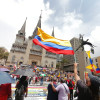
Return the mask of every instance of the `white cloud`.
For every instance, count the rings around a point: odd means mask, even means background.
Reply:
[[[97,41],[95,42],[100,42],[100,26],[96,26],[94,30],[91,32],[91,36],[94,40],[94,42]]]
[[[63,16],[59,18],[56,18],[56,21],[59,21],[57,22],[62,21],[62,25],[61,28],[57,28],[56,26],[55,31],[56,37],[59,38],[66,40],[68,40],[74,37],[79,35],[79,33],[77,33],[83,23],[83,21],[81,19],[81,15],[79,15],[74,12],[68,13],[70,12],[67,13]],[[57,30],[57,35],[56,33]]]
[[[67,8],[70,0],[58,0],[60,5],[63,9],[64,10]]]
[[[91,53],[91,57],[96,57],[100,56],[100,38],[99,40],[100,34],[99,35],[100,30],[100,26],[96,26],[93,30],[92,29],[90,35],[85,37],[85,41],[87,39],[89,39],[89,43],[90,42],[95,46],[94,49],[94,54]],[[88,49],[88,48],[87,47],[87,49]]]
[[[96,54],[91,56],[95,57],[100,56],[100,26],[96,26],[94,30],[92,30],[92,31],[89,38],[90,38],[90,40],[93,44],[94,45],[97,47],[94,47],[95,53]]]
[[[2,31],[2,33],[3,33],[0,38],[0,46],[5,46],[9,51],[11,48],[12,43],[14,43],[16,36],[16,35],[22,26],[27,16],[26,32],[26,35],[27,37],[31,35],[34,30],[34,28],[35,28],[39,18],[39,16],[41,12],[41,10],[43,10],[42,15],[43,16],[42,20],[42,24],[45,23],[46,19],[47,21],[49,17],[53,12],[49,7],[49,3],[47,1],[47,3],[45,6],[43,0],[16,0],[18,1],[10,0],[3,0],[1,1],[0,2],[0,13],[1,11],[0,17],[0,21],[1,21],[5,24],[4,26],[9,32],[6,31],[6,32],[1,30],[1,28],[0,30],[0,34],[1,32]],[[9,41],[9,44],[7,44],[7,41]],[[2,42],[6,40],[7,40],[6,42]],[[5,26],[9,26],[10,27],[5,27]],[[8,37],[12,37],[13,38],[8,38]],[[9,30],[10,28],[10,31]]]
[[[65,26],[67,26],[73,29],[79,28],[82,23],[82,20],[79,18],[82,17],[74,12],[70,13],[66,13],[64,17],[64,20],[63,21],[65,22]]]
[[[74,13],[76,12],[70,12],[72,13],[67,13],[63,16],[62,16],[59,18],[54,19],[57,21],[55,22],[61,22],[62,24],[63,25],[59,28],[58,26],[54,26],[54,31],[55,37],[61,39],[65,40],[69,40],[74,37],[79,35],[80,34],[76,32],[80,29],[80,28],[83,23],[83,21],[81,19],[81,15]],[[42,26],[42,28],[47,34],[51,34],[52,32],[53,26],[49,26],[51,25],[45,23],[45,20]],[[55,11],[51,12],[54,13],[54,12]]]
[[[24,22],[26,17],[27,17],[26,31],[26,35],[27,37],[31,35],[35,28],[38,21],[41,11],[42,9],[42,28],[46,33],[51,34],[53,26],[52,26],[48,23],[47,22],[48,19],[50,19],[50,15],[55,14],[56,11],[50,9],[50,5],[48,1],[45,5],[43,1],[43,0],[7,0],[1,0],[0,3],[0,27],[1,25],[2,29],[0,29],[0,46],[4,46],[5,47],[9,50],[11,49],[12,43],[14,43],[15,39],[19,29],[21,28]],[[82,19],[83,16],[79,14],[74,11],[75,12],[64,12],[64,15],[61,15],[59,18],[56,16],[55,22],[59,22],[55,25],[59,24],[59,26],[54,26],[54,29],[56,38],[62,39],[65,40],[69,40],[74,37],[78,37],[80,33],[83,34],[89,31],[90,32],[91,32],[90,36],[89,36],[85,38],[89,38],[91,42],[97,46],[95,52],[96,50],[96,55],[99,54],[100,56],[99,51],[100,50],[99,47],[100,42],[99,38],[100,36],[99,34],[100,30],[100,26],[96,26],[94,30],[93,29],[94,26],[90,26],[93,25],[93,21],[92,23],[87,22],[89,23],[84,22]],[[68,8],[69,0],[58,0],[59,6],[64,10]],[[54,20],[53,18],[52,21]],[[91,30],[92,28],[92,32]]]

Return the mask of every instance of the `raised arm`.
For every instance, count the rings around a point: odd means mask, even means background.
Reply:
[[[97,75],[96,70],[94,66],[92,67],[93,69],[93,73],[96,77]]]
[[[76,74],[78,73],[77,70],[77,63],[74,63],[74,75],[76,82],[79,80],[80,80],[80,77]]]

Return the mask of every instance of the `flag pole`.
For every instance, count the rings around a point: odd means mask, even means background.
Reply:
[[[76,56],[74,52],[74,60],[76,64]]]

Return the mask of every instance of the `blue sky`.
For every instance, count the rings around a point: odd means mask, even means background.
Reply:
[[[53,33],[52,32],[53,26],[55,30],[55,37],[58,38],[66,40],[69,40],[74,37],[79,37],[79,33],[84,34],[84,38],[86,39],[89,38],[89,41],[93,43],[93,44],[97,46],[95,49],[95,54],[92,56],[100,56],[99,52],[100,48],[100,38],[99,40],[100,33],[99,35],[100,29],[100,1],[98,0],[1,0],[0,3],[0,35],[0,46],[6,47],[10,52],[10,50],[12,45],[15,41],[16,35],[20,29],[24,22],[27,16],[26,35],[26,37],[30,36],[34,30],[34,29],[36,25],[40,14],[42,9],[42,29],[49,34]]]

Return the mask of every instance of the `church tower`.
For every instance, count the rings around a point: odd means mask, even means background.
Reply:
[[[23,44],[25,41],[25,35],[26,23],[27,17],[23,25],[20,30],[19,29],[17,36],[16,34],[16,38],[15,43],[18,44]]]
[[[14,64],[16,63],[17,65],[22,64],[35,66],[34,65],[45,67],[51,67],[56,68],[56,54],[49,52],[48,53],[45,49],[38,45],[36,45],[32,42],[33,38],[37,35],[37,27],[40,27],[41,29],[41,15],[40,13],[39,19],[35,28],[31,36],[29,36],[27,40],[25,37],[26,33],[25,34],[26,23],[27,17],[26,19],[20,30],[19,30],[17,35],[16,36],[15,44],[14,42],[10,51],[10,53],[8,59],[8,63],[10,64]],[[53,27],[52,36],[54,36],[54,29]]]
[[[24,56],[26,52],[27,44],[27,42],[25,36],[26,23],[27,17],[26,19],[20,30],[19,29],[17,36],[16,34],[16,38],[15,43],[12,44],[12,47],[10,51],[10,54],[9,54],[7,62],[11,64],[18,64],[16,65],[21,64],[24,62],[24,58],[26,58]]]
[[[39,18],[39,19],[34,31],[33,32],[33,39],[37,34],[37,27],[41,28],[41,17],[42,19],[41,14]]]
[[[28,41],[28,43],[25,56],[28,58],[25,58],[24,63],[27,64],[27,63],[33,65],[31,66],[37,65],[41,65],[42,49],[42,47],[38,45],[36,45],[32,42],[33,38],[37,35],[37,27],[40,27],[41,29],[41,14],[38,21],[38,22],[31,36],[29,36]]]
[[[52,36],[55,37],[54,32],[54,28],[53,26]]]

